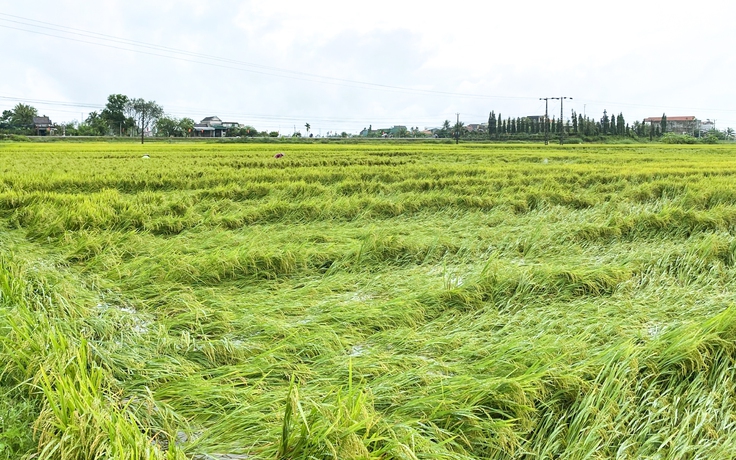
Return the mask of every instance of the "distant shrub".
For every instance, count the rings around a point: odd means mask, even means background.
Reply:
[[[704,137],[700,138],[700,142],[706,144],[716,144],[719,140],[720,139],[716,136],[711,134],[709,134]]]
[[[617,137],[611,137],[606,139],[605,142],[607,144],[634,144],[638,142],[636,140],[629,137],[621,137],[615,136]]]
[[[24,135],[10,134],[0,134],[0,140],[10,141],[17,142],[30,142],[30,138]]]
[[[583,144],[583,140],[581,138],[575,137],[571,137],[569,138],[565,138],[564,141],[565,144]]]
[[[690,135],[684,134],[667,133],[662,136],[661,141],[662,143],[671,144],[695,144],[699,141]]]

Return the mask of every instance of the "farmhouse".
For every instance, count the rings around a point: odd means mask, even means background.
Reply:
[[[33,124],[33,128],[36,132],[36,135],[41,136],[45,136],[51,133],[53,129],[53,125],[49,117],[45,116],[40,117],[33,117],[32,124]]]
[[[696,131],[699,131],[700,127],[700,121],[694,116],[674,116],[672,117],[666,116],[666,132],[681,134],[687,134],[694,135]],[[662,116],[658,117],[651,117],[644,119],[645,124],[648,124],[652,126],[661,128]]]
[[[223,122],[218,116],[209,116],[211,117],[206,117],[194,125],[194,128],[192,133],[193,137],[225,137],[228,129],[240,127],[240,124],[236,122]]]

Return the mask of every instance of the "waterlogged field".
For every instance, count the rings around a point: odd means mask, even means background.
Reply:
[[[69,144],[0,144],[0,458],[79,459],[431,459],[736,458],[736,147],[572,146],[405,145]]]

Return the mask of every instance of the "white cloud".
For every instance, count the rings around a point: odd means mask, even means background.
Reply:
[[[529,1],[525,2],[473,1],[458,3],[425,3],[379,0],[364,4],[328,1],[298,2],[227,1],[204,3],[192,0],[152,2],[109,0],[101,8],[88,2],[39,0],[32,5],[15,2],[3,9],[3,13],[268,67],[237,71],[235,63],[219,62],[219,67],[103,47],[0,27],[0,41],[14,45],[4,47],[5,81],[0,84],[0,96],[103,103],[108,94],[118,93],[158,100],[173,115],[197,117],[219,113],[240,117],[239,121],[270,129],[292,124],[298,119],[313,119],[315,128],[356,131],[368,124],[436,125],[460,111],[467,122],[483,121],[491,108],[509,117],[541,112],[540,96],[570,95],[576,98],[565,106],[596,115],[604,109],[625,114],[630,121],[666,111],[724,120],[736,127],[736,112],[731,111],[736,99],[729,77],[733,71],[731,19],[736,11],[736,2],[713,0],[706,6],[679,7],[671,2],[622,0],[612,3]],[[317,83],[304,73],[424,90],[502,96],[525,96],[529,98],[466,98],[399,92],[391,88],[367,88],[348,83]],[[287,69],[301,74],[285,74],[271,68]],[[0,26],[20,26],[0,20]]]

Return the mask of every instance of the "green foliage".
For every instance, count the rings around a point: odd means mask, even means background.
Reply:
[[[190,129],[190,120],[182,121],[184,120],[179,120],[173,117],[162,116],[155,121],[156,131],[157,129],[157,135],[167,137],[182,137],[188,134],[188,129]],[[191,123],[191,127],[193,128],[193,123]]]
[[[110,128],[106,120],[101,115],[94,111],[89,114],[89,115],[85,121],[78,127],[77,132],[79,135],[92,136],[103,136],[108,134]]]
[[[149,128],[155,125],[158,119],[164,116],[163,108],[154,101],[146,101],[143,99],[137,98],[139,99],[131,99],[128,101],[126,106],[128,111],[133,114],[133,118],[138,126],[141,137],[141,143],[143,143],[143,135]]]
[[[135,128],[135,122],[132,117],[132,109],[130,103],[130,98],[121,94],[108,95],[107,103],[100,115],[102,119],[106,122],[110,131],[121,136],[128,132],[130,129]]]
[[[30,427],[38,415],[33,403],[24,399],[18,391],[5,388],[0,385],[0,460],[13,460],[23,455],[32,453],[35,445]]]
[[[21,127],[22,126],[28,126],[32,125],[33,121],[33,117],[38,116],[37,110],[33,107],[25,104],[19,103],[14,108],[10,119],[10,123],[15,126]]]
[[[0,134],[0,140],[4,141],[21,142],[30,142],[30,140],[27,136],[14,134]]]
[[[716,140],[726,140],[726,135],[724,131],[720,131],[715,129],[711,129],[706,133],[706,137],[710,137],[715,139]]]
[[[702,138],[701,137],[701,142],[707,144],[714,144],[718,143],[719,139],[718,136],[714,136],[714,135],[709,134]]]
[[[685,134],[665,133],[661,138],[661,142],[668,144],[696,144],[699,140],[689,135]]]

